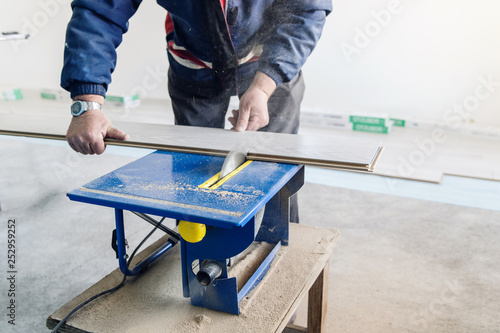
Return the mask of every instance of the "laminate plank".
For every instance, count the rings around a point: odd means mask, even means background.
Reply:
[[[221,129],[141,123],[123,122],[114,121],[114,126],[121,129],[130,135],[130,140],[124,141],[106,139],[106,144],[198,153],[213,155],[224,156],[235,146],[243,146],[248,152],[248,157],[258,160],[311,165],[330,168],[364,171],[372,171],[382,150],[378,141],[356,140],[340,137],[330,138],[261,132],[238,132]],[[64,140],[67,127],[71,118],[64,116],[56,116],[0,114],[0,134]]]
[[[265,133],[269,135],[262,144],[257,145],[251,152],[257,156],[287,156],[291,157],[300,156],[301,160],[321,161],[322,160],[326,161],[330,160],[355,165],[366,165],[367,167],[373,163],[373,159],[377,156],[374,152],[380,148],[378,140],[374,142],[366,141],[362,142],[350,139],[338,137],[319,137],[287,134],[269,133]]]
[[[450,175],[489,180],[500,180],[500,170],[498,166],[500,162],[499,140],[486,138],[469,136],[451,133],[445,133],[442,140],[433,140],[433,131],[403,129],[393,132],[383,140],[385,150],[383,159],[377,165],[376,174],[398,178],[440,183],[444,175]]]
[[[383,146],[385,147],[383,157],[379,163],[377,163],[377,167],[373,174],[389,177],[403,179],[424,181],[434,183],[441,183],[443,176],[443,171],[441,167],[435,163],[436,158],[425,158],[417,164],[411,162],[415,161],[410,158],[412,150],[407,148],[400,147],[388,142]]]
[[[376,165],[375,174],[391,177],[438,183],[442,181],[443,175],[453,175],[490,180],[500,180],[500,152],[498,139],[463,135],[446,131],[436,140],[432,130],[404,128],[396,128],[388,135],[359,132],[342,131],[320,128],[303,127],[300,132],[307,133],[316,138],[321,135],[331,141],[346,142],[350,144],[350,140],[360,145],[383,142],[379,145],[385,147],[382,159],[371,166]],[[37,92],[20,101],[0,103],[0,115],[25,115],[27,119],[31,119],[35,116],[44,115],[44,119],[48,116],[62,118],[62,133],[64,133],[71,116],[68,115],[68,103],[62,103],[58,101],[40,100]],[[173,123],[172,112],[167,102],[150,100],[145,99],[139,108],[134,109],[114,108],[110,105],[106,105],[106,112],[115,125],[121,120],[139,122],[147,120],[151,122]],[[349,167],[345,162],[341,162],[339,167],[330,161],[325,161],[308,160],[307,165],[324,166],[362,172],[367,170],[357,165]],[[153,143],[145,141],[136,143],[132,142],[108,142],[108,144],[155,148]],[[196,151],[196,147],[189,147],[189,151],[223,156],[227,154],[227,150],[202,150]],[[283,156],[271,156],[276,161],[299,163],[293,158],[288,159]],[[260,150],[260,155],[256,156],[249,154],[252,158],[267,160],[272,159]],[[45,135],[46,138],[64,139],[60,132],[55,135]],[[187,147],[173,147],[160,148],[163,149],[187,151]],[[41,124],[49,129],[52,124],[42,120]],[[0,118],[0,129],[3,128],[4,118]],[[17,135],[30,136],[25,131]],[[425,161],[419,162],[422,156]]]

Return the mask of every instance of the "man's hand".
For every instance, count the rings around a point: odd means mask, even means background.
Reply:
[[[275,82],[268,76],[262,72],[258,72],[250,86],[240,99],[239,110],[233,110],[232,112],[233,116],[228,119],[236,131],[255,131],[267,125],[269,121],[268,107],[267,103],[270,97],[276,88]]]
[[[121,140],[127,140],[129,136],[122,131],[113,127],[111,123],[102,110],[90,110],[77,117],[73,117],[67,132],[66,137],[67,140],[72,149],[85,155],[90,154],[102,154],[105,149],[104,139],[105,137]]]

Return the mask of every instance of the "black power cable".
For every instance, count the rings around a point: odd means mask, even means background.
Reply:
[[[91,297],[77,306],[66,315],[58,324],[53,330],[52,333],[57,333],[60,328],[67,322],[71,316],[83,307],[94,300],[106,294],[114,292],[124,286],[127,277],[128,276],[124,274],[122,281],[118,285],[114,287],[97,294]],[[164,216],[155,226],[149,233],[139,244],[134,250],[127,262],[127,268],[130,264],[137,252],[152,234],[158,229],[165,219]]]

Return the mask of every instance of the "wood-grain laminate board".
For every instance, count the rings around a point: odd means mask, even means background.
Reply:
[[[500,181],[500,141],[496,139],[469,136],[452,133],[445,133],[442,140],[438,142],[432,139],[432,131],[404,129],[391,133],[383,142],[386,151],[382,160],[377,166],[376,174],[384,175],[393,177],[441,183],[444,175],[449,175],[497,181]]]
[[[244,146],[248,151],[248,158],[259,160],[311,165],[322,167],[363,171],[372,171],[383,149],[380,145],[378,140],[355,140],[338,136],[328,138],[264,132],[238,132],[222,129],[125,122],[114,122],[114,126],[123,130],[130,135],[130,140],[124,141],[106,139],[106,144],[206,154],[224,156],[235,146]],[[0,114],[0,134],[64,140],[67,127],[72,117],[61,116]]]
[[[377,175],[395,178],[411,180],[416,180],[434,183],[441,183],[443,176],[443,169],[436,163],[437,155],[427,157],[418,164],[412,163],[408,157],[412,150],[392,143],[394,141],[387,142],[388,140],[384,144],[384,158],[377,164],[377,168],[374,173]]]
[[[446,131],[439,137],[443,140],[433,140],[433,130],[402,128],[396,127],[389,135],[349,131],[339,131],[318,127],[302,126],[300,133],[317,138],[321,136],[328,138],[324,142],[336,141],[341,142],[353,140],[357,143],[365,143],[369,145],[374,142],[381,142],[381,146],[385,147],[383,156],[376,164],[374,174],[391,177],[438,183],[442,181],[444,175],[450,175],[500,181],[500,139],[462,135]],[[26,94],[24,100],[16,101],[0,102],[0,115],[24,115],[28,118],[39,115],[63,118],[62,125],[65,129],[71,118],[68,114],[68,102],[41,100],[38,92],[32,95]],[[124,121],[137,123],[144,122],[173,124],[173,114],[168,101],[144,99],[139,108],[129,109],[120,108],[110,104],[105,105],[107,115],[115,125],[119,121]],[[39,124],[46,128],[52,124],[43,121]],[[0,129],[4,121],[0,117]]]

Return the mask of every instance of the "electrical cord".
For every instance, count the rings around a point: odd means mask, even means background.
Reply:
[[[118,285],[114,287],[99,293],[91,297],[85,301],[81,303],[68,313],[58,324],[53,330],[52,333],[57,333],[60,328],[67,322],[71,316],[83,307],[94,300],[106,294],[114,292],[124,286],[127,277],[124,273],[122,281]],[[128,268],[137,252],[147,240],[159,227],[165,219],[165,217],[163,217],[148,234],[139,244],[134,250],[131,255],[127,262],[127,266]]]

